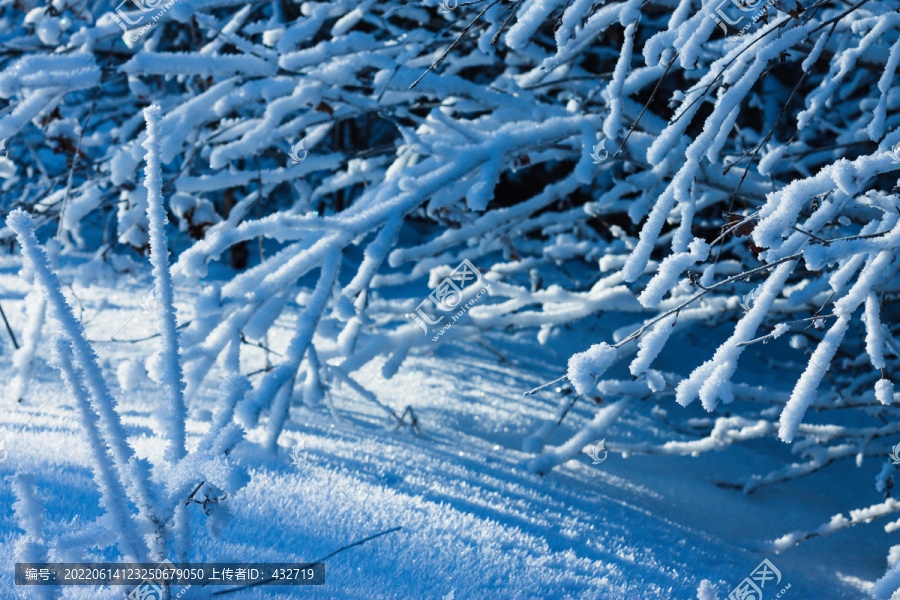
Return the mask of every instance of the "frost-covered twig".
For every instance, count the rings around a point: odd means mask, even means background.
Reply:
[[[61,291],[57,276],[51,271],[46,254],[37,242],[31,217],[18,209],[8,216],[7,223],[16,233],[23,254],[34,274],[35,280],[40,286],[66,340],[71,346],[73,363],[80,372],[79,378],[88,392],[93,410],[97,413],[105,442],[110,448],[111,455],[121,483],[132,494],[132,498],[146,522],[161,527],[160,510],[149,483],[149,470],[145,462],[135,458],[115,409],[116,403],[105,382],[94,352],[85,339],[83,333]],[[157,529],[155,536],[156,541],[152,546],[154,553],[162,550],[163,533]]]
[[[550,451],[546,451],[531,459],[528,463],[527,467],[530,472],[544,475],[556,466],[565,462],[581,453],[588,444],[597,440],[621,415],[629,403],[629,399],[625,398],[599,410],[590,423],[583,427],[579,432],[563,445]]]
[[[458,21],[433,9],[390,1],[362,5],[326,0],[296,18],[278,4],[189,3],[153,24],[151,43],[122,52],[107,49],[119,26],[87,8],[58,17],[28,13],[0,23],[26,50],[0,57],[0,94],[12,104],[0,117],[0,138],[9,140],[13,158],[34,147],[36,169],[2,169],[12,180],[4,207],[27,206],[40,226],[106,221],[118,237],[111,254],[149,249],[148,188],[139,172],[147,137],[140,109],[149,104],[164,106],[158,145],[168,204],[185,226],[172,236],[173,277],[199,287],[195,316],[183,336],[200,344],[182,349],[188,396],[220,393],[207,379],[221,359],[232,378],[257,350],[240,339],[261,345],[297,304],[305,319],[285,358],[242,401],[237,392],[223,401],[254,426],[265,408],[274,414],[268,439],[277,439],[296,384],[312,404],[326,392],[328,367],[336,364],[348,376],[381,359],[385,378],[397,373],[406,357],[494,332],[524,331],[543,345],[560,331],[602,314],[617,316],[617,329],[588,360],[574,359],[578,392],[602,385],[606,398],[699,399],[717,420],[721,401],[734,399],[731,416],[777,424],[782,440],[831,449],[857,444],[866,455],[864,428],[846,426],[857,408],[892,424],[900,357],[890,322],[900,239],[894,149],[900,140],[895,79],[900,56],[898,12],[882,0],[820,1],[789,14],[773,5],[761,21],[744,16],[742,34],[717,37],[718,26],[697,3],[483,2]],[[463,258],[478,266],[492,289],[437,343],[406,319]],[[725,336],[693,372],[664,373],[652,368],[708,326]],[[758,353],[764,363],[806,369],[794,382],[775,376],[751,395],[739,385],[743,353]],[[325,299],[314,277],[339,256],[351,281],[336,277]],[[222,282],[201,281],[212,263],[226,262],[230,254],[236,270]],[[623,381],[599,380],[599,370],[629,359]],[[48,154],[77,148],[84,153],[76,170]],[[241,247],[263,240],[261,261],[241,264]],[[809,409],[831,430],[817,438],[804,424]],[[784,331],[785,324],[805,320],[829,328]],[[92,93],[105,119],[87,119]],[[297,163],[286,152],[303,141],[305,156]],[[60,213],[68,174],[73,177],[64,215]],[[101,63],[126,77],[101,78]],[[182,36],[185,22],[200,25]]]
[[[890,498],[881,503],[862,509],[851,510],[848,518],[841,514],[834,515],[831,520],[814,531],[794,531],[770,542],[771,548],[777,551],[783,551],[807,539],[832,534],[842,529],[871,521],[880,517],[900,511],[900,500]]]
[[[82,375],[75,367],[71,347],[67,341],[57,338],[53,342],[53,351],[66,384],[75,401],[82,429],[86,435],[91,454],[91,462],[95,481],[101,493],[102,503],[109,516],[108,523],[115,528],[121,554],[129,560],[140,562],[148,559],[149,551],[145,541],[137,534],[140,530],[133,518],[128,506],[126,489],[127,481],[123,481],[121,472],[117,473],[113,458],[103,438],[101,425],[98,421],[99,416],[92,408],[88,393],[81,380]]]
[[[48,552],[44,530],[44,511],[37,499],[34,484],[23,474],[18,473],[11,476],[12,490],[15,499],[12,506],[20,526],[25,534],[15,543],[15,554],[16,562],[29,563],[39,563],[48,562]],[[31,592],[40,600],[52,600],[58,597],[57,590],[52,587],[38,586]]]
[[[26,298],[26,305],[28,309],[28,319],[23,336],[23,346],[17,349],[13,357],[13,362],[15,373],[10,389],[9,398],[16,402],[21,402],[24,397],[27,384],[34,370],[37,350],[41,337],[41,330],[45,322],[46,303],[43,295],[36,291],[29,294]]]
[[[169,460],[175,462],[185,457],[185,428],[186,412],[183,391],[183,377],[181,368],[177,335],[177,321],[174,306],[174,295],[168,259],[168,247],[166,239],[165,226],[168,220],[163,206],[160,155],[160,128],[161,110],[159,106],[152,106],[143,110],[147,126],[147,137],[142,145],[146,150],[146,171],[144,184],[147,190],[147,214],[149,225],[151,260],[155,282],[155,294],[158,304],[158,326],[162,342],[160,352],[161,367],[160,382],[165,392],[165,400],[168,416],[166,420],[168,444],[167,455]]]

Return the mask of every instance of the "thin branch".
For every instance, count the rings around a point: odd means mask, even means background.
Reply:
[[[90,343],[107,343],[111,342],[122,343],[137,343],[150,340],[160,336],[161,334],[157,333],[143,338],[129,339],[117,339],[114,337],[108,340],[86,340]],[[189,320],[177,326],[176,329],[183,329],[189,326],[193,321]]]
[[[66,218],[65,210],[71,189],[74,172],[77,164],[82,142],[85,132],[88,128],[99,98],[100,87],[98,87],[94,95],[93,101],[85,122],[85,124],[80,133],[73,156],[71,167],[69,171],[67,183],[60,210],[60,217],[57,230],[57,238],[61,238],[63,227],[63,219]]]
[[[501,1],[499,0],[495,0],[486,7],[467,25],[456,39],[428,69],[407,89],[411,90],[433,69],[440,65],[449,53],[464,36],[468,31],[478,20],[486,12]]]
[[[2,305],[0,305],[0,314],[5,324],[7,330],[15,348],[17,350],[19,349],[19,345],[12,329],[2,308]]]
[[[549,382],[523,393],[524,396],[529,396],[541,390],[563,381],[567,379],[568,375],[564,375],[559,378],[550,382]]]
[[[494,45],[498,40],[500,36],[509,22],[513,17],[524,0],[518,0],[513,8],[511,12],[500,28],[494,35],[491,40],[490,45]]]
[[[721,240],[727,237],[730,233],[743,225],[756,219],[760,211],[756,210],[748,216],[742,220],[736,223],[723,232],[723,233],[712,241],[709,245],[713,246]]]
[[[770,548],[781,550],[798,544],[803,541],[816,537],[830,534],[843,529],[862,523],[867,523],[877,518],[900,511],[900,500],[889,498],[882,503],[870,506],[864,509],[849,511],[850,519],[844,518],[842,512],[834,516],[826,523],[821,526],[815,531],[795,531],[769,543]]]
[[[279,353],[260,343],[255,343],[247,340],[243,332],[240,332],[240,339],[241,343],[252,346],[262,349],[268,353],[271,353],[279,357],[283,357],[283,355]]]
[[[201,481],[189,496],[185,504],[185,505],[189,505],[193,500],[194,497],[199,490],[205,483],[205,481]]]
[[[661,315],[652,320],[612,347],[618,348],[643,334],[645,330],[671,314],[679,312],[684,308],[703,296],[717,288],[737,280],[743,279],[758,272],[765,270],[786,262],[799,259],[802,255],[799,253],[789,256],[745,272],[732,276],[705,289],[676,307]]]
[[[637,118],[631,126],[623,141],[613,156],[614,157],[618,155],[624,147],[630,136],[637,126],[645,112],[654,98],[662,82],[677,59],[678,57],[678,52],[673,57],[666,69],[657,82],[650,96],[639,114]]]
[[[339,553],[377,538],[402,529],[401,525],[393,528],[383,531],[342,547],[324,557],[313,560],[310,564],[321,563]],[[246,589],[274,581],[276,578],[269,578],[264,580],[243,586],[215,592],[211,595],[218,596],[228,594]]]
[[[819,237],[809,232],[803,230],[795,226],[791,226],[791,229],[806,235],[824,245],[829,245],[829,241]]]
[[[745,272],[735,275],[702,290],[702,291],[674,308],[658,316],[647,323],[616,344],[612,345],[613,348],[618,348],[631,341],[638,338],[650,327],[670,315],[679,312],[686,307],[710,292],[722,286],[737,280],[746,278],[756,273],[773,267],[786,262],[799,259],[802,255],[798,253],[778,260]],[[524,393],[526,396],[531,395],[535,392],[567,379],[567,374],[562,377]]]
[[[740,347],[750,345],[775,337],[776,332],[773,332],[764,336],[735,344],[735,347]],[[782,325],[788,325],[811,321],[815,321],[820,319],[835,318],[838,316],[830,313],[830,315],[818,316],[814,316],[785,323]],[[782,334],[787,332],[785,330]]]

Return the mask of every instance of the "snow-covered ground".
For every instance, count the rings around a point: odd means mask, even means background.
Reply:
[[[878,501],[869,470],[845,463],[795,482],[764,488],[750,495],[714,485],[745,472],[767,472],[792,459],[787,445],[768,440],[695,457],[623,456],[613,453],[596,466],[583,454],[542,477],[527,472],[523,441],[554,413],[559,395],[555,390],[524,397],[522,392],[561,375],[569,355],[602,336],[595,320],[558,332],[542,347],[531,333],[435,347],[431,353],[410,357],[392,380],[383,380],[375,363],[355,374],[356,379],[399,414],[411,405],[422,433],[387,423],[381,410],[345,386],[332,390],[335,409],[295,405],[275,457],[244,442],[233,454],[250,472],[250,484],[225,501],[235,516],[217,538],[207,533],[201,507],[191,506],[196,553],[192,561],[309,562],[371,535],[397,529],[328,558],[325,586],[296,588],[261,587],[232,594],[224,598],[435,599],[695,599],[701,579],[712,580],[723,598],[766,557],[780,570],[786,598],[798,600],[864,598],[865,588],[885,571],[883,549],[889,545],[882,526],[863,526],[809,541],[778,555],[760,545],[794,529],[815,529],[834,514]],[[89,449],[57,372],[48,363],[47,343],[42,345],[38,370],[21,405],[6,404],[0,416],[0,430],[7,454],[0,469],[6,483],[0,488],[1,598],[30,596],[13,585],[13,546],[20,533],[11,507],[14,499],[6,476],[24,472],[38,487],[50,535],[83,533],[88,546],[103,540],[107,531],[95,525],[100,497],[90,475]],[[139,364],[156,350],[159,338],[127,343],[154,334],[152,316],[139,305],[146,286],[98,281],[86,287],[72,281],[80,266],[72,261],[62,267],[63,286],[101,360],[131,442],[139,456],[159,460],[164,444],[154,433],[153,412],[161,393]],[[649,401],[634,401],[606,437],[609,442],[678,439]],[[0,268],[0,299],[15,329],[24,327],[24,298],[30,286],[18,276],[19,260],[10,258]],[[208,427],[215,387],[211,387],[190,405],[189,439],[195,444]],[[592,416],[596,407],[580,399],[549,444],[562,443]],[[63,598],[124,598],[125,588],[67,587]],[[287,346],[294,309],[283,315],[268,344],[276,352]],[[710,351],[685,339],[682,360],[697,364]],[[11,347],[4,331],[0,381],[11,380]],[[191,290],[176,290],[181,319],[189,318]],[[683,409],[670,400],[663,410],[704,412],[698,407]],[[104,559],[96,550],[77,557],[82,560]],[[778,376],[761,368],[748,378]],[[192,589],[181,598],[201,597],[202,590]]]

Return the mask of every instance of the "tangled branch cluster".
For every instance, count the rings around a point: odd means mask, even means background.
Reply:
[[[0,94],[9,104],[0,117],[0,139],[7,139],[2,208],[24,207],[69,245],[84,245],[89,231],[105,232],[98,262],[129,246],[141,253],[148,248],[147,195],[139,174],[145,138],[141,108],[160,104],[163,192],[184,233],[174,272],[176,283],[197,282],[218,259],[244,268],[254,238],[279,246],[222,285],[205,283],[184,338],[199,341],[183,353],[188,399],[200,389],[216,359],[264,335],[315,272],[287,352],[236,409],[241,424],[252,427],[267,413],[272,447],[286,419],[292,387],[301,381],[312,394],[331,376],[355,384],[351,374],[380,357],[389,378],[412,350],[433,342],[406,318],[420,299],[390,300],[387,292],[430,272],[432,286],[464,257],[480,266],[491,292],[439,340],[441,344],[494,330],[536,328],[542,343],[555,328],[607,310],[635,314],[636,326],[572,358],[567,376],[579,394],[667,398],[715,411],[720,402],[747,401],[748,409],[700,428],[698,441],[615,448],[624,452],[696,453],[752,438],[778,436],[802,461],[738,485],[746,491],[816,471],[844,457],[884,456],[898,434],[894,385],[900,353],[896,320],[900,150],[900,94],[894,80],[900,56],[900,15],[894,2],[820,0],[755,2],[532,0],[463,2],[455,8],[397,2],[184,0],[113,19],[113,6],[61,0],[39,7],[7,0],[2,6]],[[783,336],[807,357],[792,392],[731,382],[746,347]],[[707,323],[731,324],[732,335],[697,370],[672,374],[651,367],[673,333]],[[543,452],[534,468],[551,468],[624,410],[624,404],[605,410],[565,449]],[[568,262],[600,267],[591,283],[558,274]],[[633,380],[601,379],[612,363],[627,360]],[[885,598],[900,585],[900,571],[894,570],[872,592]],[[842,425],[847,409],[862,410],[872,426]],[[803,424],[809,410],[830,413],[832,425]],[[889,495],[893,469],[887,459],[876,484]],[[302,140],[307,157],[292,162],[290,149]],[[364,252],[358,268],[345,260],[359,246]],[[548,427],[530,445],[540,452]]]

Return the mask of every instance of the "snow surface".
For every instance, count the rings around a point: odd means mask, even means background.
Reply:
[[[249,483],[228,501],[233,517],[217,538],[208,534],[201,508],[189,513],[194,539],[193,561],[312,561],[365,537],[398,527],[395,531],[327,559],[326,585],[281,591],[273,586],[245,590],[225,598],[300,597],[361,600],[443,598],[455,587],[455,599],[597,598],[611,600],[697,598],[702,580],[709,580],[723,598],[765,558],[770,558],[792,586],[785,598],[858,599],[884,571],[885,533],[878,527],[856,527],[776,554],[760,545],[798,527],[816,527],[837,513],[877,498],[867,471],[847,465],[748,495],[713,485],[747,468],[763,473],[785,460],[784,450],[774,441],[699,456],[623,456],[613,452],[598,466],[577,452],[545,476],[532,475],[526,467],[533,455],[520,451],[524,440],[554,414],[559,394],[552,390],[525,397],[521,392],[553,378],[569,352],[608,332],[586,328],[552,336],[540,354],[533,351],[533,336],[507,337],[500,345],[508,363],[476,344],[440,346],[431,353],[410,357],[391,381],[382,379],[378,364],[365,366],[357,379],[396,411],[413,406],[423,434],[387,425],[381,412],[345,387],[332,389],[337,418],[323,406],[293,406],[275,456],[249,444],[239,444],[232,455],[248,469]],[[94,524],[101,495],[92,482],[90,450],[76,417],[77,407],[48,361],[46,344],[40,345],[35,377],[22,404],[0,415],[0,437],[17,440],[0,466],[4,479],[17,472],[34,485],[35,503],[28,511],[31,528],[43,526],[44,536],[68,536],[76,549],[111,537],[104,524]],[[160,339],[128,343],[155,333],[155,315],[140,310],[142,288],[99,282],[86,288],[72,281],[82,259],[67,257],[61,270],[64,291],[81,299],[81,317],[118,405],[124,427],[137,456],[160,462],[167,442],[154,433],[155,408],[163,403],[159,388],[133,362],[156,351]],[[623,417],[602,434],[610,443],[681,439],[634,401]],[[2,555],[1,598],[35,598],[12,585],[13,550],[23,534],[14,515],[12,489],[0,487]],[[1,299],[16,328],[25,327],[28,283],[18,276],[19,258],[11,258],[0,269]],[[194,449],[207,432],[218,395],[215,387],[206,387],[189,404],[188,449]],[[547,444],[550,449],[572,438],[597,411],[582,399]],[[269,346],[281,353],[290,346],[300,308],[293,305],[276,323]],[[123,598],[124,588],[67,587],[61,597],[68,599]],[[191,291],[175,288],[179,322],[191,317]],[[97,560],[107,555],[75,550],[62,557],[50,550],[50,560]],[[6,344],[0,358],[0,377],[10,378],[12,355]],[[306,450],[305,460],[294,466],[289,452],[300,443]],[[259,444],[267,435],[265,423],[249,434]],[[181,598],[201,598],[204,590],[193,588]],[[693,354],[680,352],[678,360],[696,360],[700,345]]]

